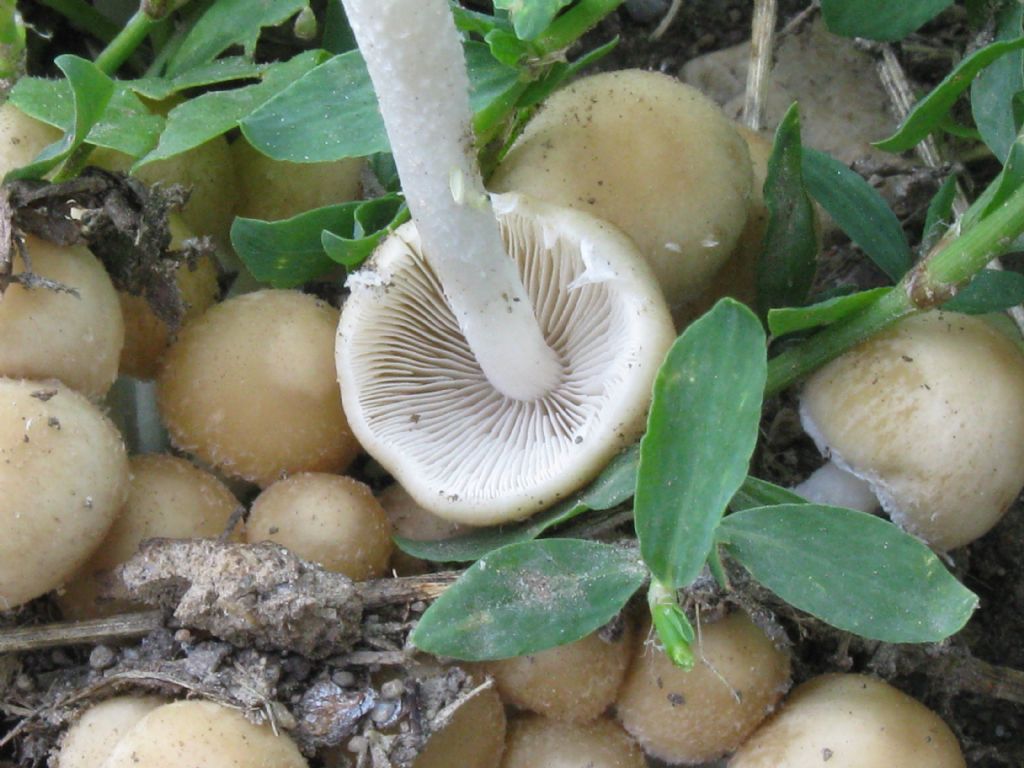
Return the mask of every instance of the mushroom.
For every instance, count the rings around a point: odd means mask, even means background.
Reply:
[[[147,714],[166,702],[158,697],[120,696],[102,702],[91,707],[75,722],[61,738],[54,768],[97,768],[102,765],[122,736]]]
[[[701,626],[695,648],[696,664],[689,672],[675,666],[666,654],[646,644],[639,644],[616,704],[617,716],[627,730],[648,753],[670,764],[699,764],[716,759],[738,747],[770,713],[790,683],[790,659],[743,612],[737,612],[714,623]]]
[[[349,477],[320,473],[299,473],[277,482],[265,489],[253,503],[245,532],[247,542],[273,541],[291,550],[301,558],[318,563],[328,570],[343,573],[354,581],[381,577],[386,573],[392,550],[391,529],[386,514],[368,486]]]
[[[612,227],[579,212],[551,208],[515,195],[495,200],[503,225],[501,232],[483,188],[472,146],[467,76],[459,39],[446,0],[345,0],[346,10],[375,86],[414,223],[401,227],[378,248],[368,269],[353,276],[338,335],[337,363],[346,413],[360,441],[424,507],[448,519],[482,526],[529,516],[589,481],[613,455],[642,432],[654,374],[673,337],[671,320],[652,277],[628,239]]]
[[[752,189],[752,168],[745,141],[715,103],[695,89],[668,75],[634,69],[596,74],[581,79],[550,96],[494,172],[487,186],[498,192],[515,191],[590,213],[618,226],[631,237],[652,268],[674,314],[695,317],[687,308],[709,285],[734,250],[744,230]]]
[[[498,765],[505,747],[506,719],[501,699],[492,687],[480,690],[449,714],[450,719],[431,735],[421,751],[412,763],[411,768],[494,768]]]
[[[798,687],[788,698],[780,712],[755,733],[737,752],[728,764],[729,768],[870,768],[963,768],[966,764],[955,736],[936,714],[917,701],[882,681],[867,676],[848,674],[830,674],[816,677]]]
[[[436,541],[455,537],[470,532],[466,527],[441,518],[422,507],[397,483],[393,483],[380,494],[378,499],[388,518],[395,535],[416,541]],[[390,566],[400,576],[423,574],[436,569],[431,562],[407,554],[397,547],[393,550]]]
[[[580,768],[644,768],[646,763],[639,747],[615,722],[607,719],[600,719],[587,723],[575,723],[552,720],[538,716],[530,716],[511,721],[505,755],[500,768]]]
[[[577,641],[533,654],[482,664],[484,672],[492,677],[505,703],[557,720],[582,723],[592,721],[606,711],[616,698],[631,657],[633,637],[628,625],[620,625],[616,636],[604,637],[605,632],[595,632]]]
[[[799,408],[804,427],[831,462],[795,490],[809,500],[871,510],[879,504],[902,527],[942,551],[976,540],[996,524],[1024,485],[1024,355],[1015,343],[982,318],[936,311],[910,317],[830,363],[806,381]]]

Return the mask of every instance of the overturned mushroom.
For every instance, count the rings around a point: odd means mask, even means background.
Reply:
[[[867,511],[880,504],[895,522],[940,550],[950,549],[973,541],[995,525],[1024,485],[1024,357],[1017,345],[982,318],[944,312],[932,312],[904,320],[895,327],[852,350],[818,372],[808,381],[802,394],[801,415],[804,427],[831,462],[796,490],[810,500],[858,507]]]
[[[521,197],[500,198],[505,245],[484,190],[471,144],[468,80],[457,33],[444,0],[398,0],[386,3],[346,0],[345,6],[379,96],[392,147],[415,224],[398,230],[376,253],[369,270],[354,276],[339,330],[337,359],[346,412],[361,443],[428,509],[446,518],[479,525],[524,518],[587,482],[621,448],[642,431],[653,376],[673,336],[671,320],[652,276],[625,235],[589,216],[532,203]],[[431,121],[422,121],[423,109],[431,109]]]

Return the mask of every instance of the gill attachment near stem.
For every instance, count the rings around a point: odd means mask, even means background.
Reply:
[[[685,614],[677,601],[675,590],[669,588],[656,579],[652,579],[648,592],[648,602],[654,628],[668,658],[677,666],[684,670],[688,671],[694,667],[694,656],[691,645],[695,637],[694,631]]]

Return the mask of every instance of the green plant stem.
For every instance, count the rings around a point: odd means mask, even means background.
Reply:
[[[131,18],[126,25],[96,58],[94,62],[98,68],[106,74],[113,75],[132,54],[149,34],[157,22],[140,8]]]
[[[769,362],[765,394],[770,398],[852,347],[908,315],[935,308],[954,296],[957,290],[993,259],[1005,253],[1024,230],[1024,186],[1014,192],[1001,206],[955,239],[941,241],[932,252],[904,277],[896,287],[873,304],[848,319],[830,326],[799,345],[785,350]]]
[[[534,45],[546,55],[566,49],[604,18],[622,4],[623,0],[584,0],[555,19],[549,27],[534,41]]]
[[[24,72],[25,58],[25,27],[17,8],[14,0],[0,0],[0,80],[5,81],[4,85],[9,89],[17,78]]]
[[[117,36],[119,29],[117,25],[83,0],[36,0],[42,5],[50,8],[68,20],[71,25],[80,30],[88,33],[105,43],[109,42]]]
[[[682,609],[678,604],[676,591],[667,587],[656,579],[652,579],[648,592],[648,603],[654,628],[668,658],[677,666],[685,670],[693,669],[694,659],[691,644],[694,639],[694,631]]]

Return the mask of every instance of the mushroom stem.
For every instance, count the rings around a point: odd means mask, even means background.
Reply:
[[[867,481],[842,468],[830,460],[792,490],[810,502],[853,509],[868,513],[876,511],[880,505],[876,495]]]
[[[342,0],[373,82],[410,212],[423,241],[424,249],[479,366],[493,386],[507,397],[531,401],[549,392],[561,379],[561,364],[542,334],[514,262],[506,254],[497,223],[484,187],[475,154],[469,99],[469,81],[462,50],[447,0]]]

